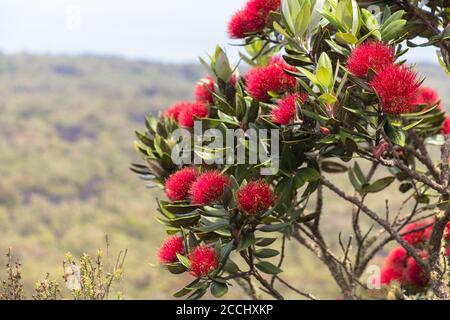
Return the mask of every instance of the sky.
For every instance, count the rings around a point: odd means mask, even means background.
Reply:
[[[24,52],[42,54],[67,54],[71,55],[86,54],[111,55],[134,59],[143,59],[156,61],[180,63],[197,61],[198,56],[205,56],[213,51],[217,44],[225,46],[232,59],[236,59],[238,47],[230,45],[238,43],[227,38],[226,30],[228,19],[247,1],[243,0],[168,0],[161,1],[153,0],[0,0],[0,51],[8,53]],[[416,50],[408,56],[413,62],[436,62],[435,50],[428,48]]]

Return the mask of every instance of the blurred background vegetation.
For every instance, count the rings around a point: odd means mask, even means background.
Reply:
[[[160,269],[156,261],[156,251],[165,234],[156,220],[155,198],[164,196],[160,190],[144,188],[144,183],[128,170],[129,163],[138,161],[133,149],[134,130],[143,128],[145,115],[156,114],[172,103],[182,99],[191,99],[194,84],[203,74],[201,69],[194,64],[175,65],[126,60],[112,57],[82,56],[75,57],[16,54],[12,55],[0,55],[0,252],[5,253],[12,246],[13,254],[23,262],[23,275],[26,293],[31,293],[37,280],[45,278],[46,272],[62,283],[62,261],[66,252],[70,251],[77,258],[84,253],[95,254],[97,248],[104,248],[106,234],[111,246],[109,254],[113,261],[119,249],[129,249],[123,278],[116,290],[122,292],[125,299],[158,299],[171,298],[171,294],[192,280],[190,275],[172,275]],[[329,279],[328,272],[314,258],[292,243],[284,269],[284,278],[298,287],[308,291],[320,298],[338,298],[337,290]],[[351,208],[337,199],[325,206],[324,232],[336,245],[338,231],[349,230],[351,222],[348,218]],[[445,106],[450,107],[450,86],[448,78],[436,64],[418,64],[416,68],[420,75],[427,77],[426,84],[438,90]],[[399,206],[399,199],[393,199],[389,190],[369,200],[369,206],[383,212],[386,198],[394,208]],[[243,298],[243,293],[238,289],[232,289],[227,298]],[[1,265],[6,264],[6,257],[2,254],[0,258]],[[374,262],[380,262],[383,257],[377,257]],[[350,186],[344,186],[350,194]]]

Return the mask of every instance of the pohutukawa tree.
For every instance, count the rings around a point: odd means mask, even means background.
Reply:
[[[345,299],[370,297],[407,299],[418,296],[439,299],[449,299],[449,283],[447,258],[450,254],[450,202],[449,183],[450,121],[435,90],[422,86],[422,79],[402,57],[408,49],[418,46],[435,46],[440,64],[450,73],[450,13],[447,1],[429,1],[422,5],[418,1],[292,0],[251,0],[229,20],[228,34],[244,48],[239,63],[231,65],[223,49],[218,47],[208,62],[200,59],[209,74],[199,81],[194,90],[196,101],[178,103],[157,117],[147,117],[145,133],[137,132],[136,150],[143,156],[144,164],[133,164],[132,170],[165,190],[168,199],[158,201],[161,215],[157,218],[169,235],[157,253],[161,265],[174,274],[189,272],[194,280],[173,295],[177,297],[201,298],[209,289],[215,297],[224,296],[232,283],[239,285],[253,298],[260,298],[263,292],[277,299],[284,299],[279,288],[286,287],[306,298],[315,299],[307,290],[284,280],[282,271],[287,240],[309,249],[329,271]],[[333,213],[324,211],[324,189],[354,207],[348,214],[348,223],[353,231],[345,236],[337,229],[335,236],[338,250],[331,247],[322,233],[324,220],[333,219]],[[387,189],[403,202],[398,214],[393,213],[387,201],[385,210],[377,212],[367,204],[367,196]],[[232,143],[222,147],[212,146],[212,139],[174,135],[180,129],[193,134],[198,123],[202,134],[214,128],[224,138],[229,129],[236,131]],[[395,247],[386,258],[379,277],[367,278],[366,270],[378,253],[394,242]],[[264,129],[279,132],[279,137],[265,136],[254,145],[246,132],[251,129],[259,136]],[[180,162],[173,159],[182,140],[190,158],[203,161]],[[250,161],[253,147],[272,155],[269,161]],[[277,157],[277,149],[279,154],[278,170],[262,173]],[[343,189],[333,182],[337,179],[348,179],[351,189]],[[241,161],[232,161],[243,149],[244,155]]]

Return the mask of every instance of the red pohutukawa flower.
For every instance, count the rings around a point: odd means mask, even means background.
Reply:
[[[381,284],[389,284],[394,281],[402,282],[403,278],[403,273],[408,257],[406,250],[402,246],[392,250],[387,257],[384,263],[383,267],[381,271]]]
[[[418,105],[424,105],[427,107],[425,108],[430,108],[437,104],[440,100],[439,93],[438,95],[437,91],[431,88],[422,86],[423,87],[420,87],[417,94],[416,103]],[[442,110],[442,106],[439,102],[438,108]]]
[[[236,197],[237,203],[240,209],[249,214],[256,214],[267,211],[275,202],[275,197],[273,192],[268,184],[263,180],[258,180],[256,181],[252,181],[241,187],[237,190]]]
[[[392,65],[386,67],[374,77],[374,78],[370,83],[379,97],[380,98],[382,110],[386,113],[393,114],[408,113],[414,111],[416,108],[416,102],[417,92],[420,85],[419,81],[417,80],[415,72],[403,65]]]
[[[404,284],[411,285],[415,287],[421,288],[427,284],[428,280],[425,273],[414,258],[413,257],[409,257],[407,261],[406,268],[404,274]],[[427,258],[426,252],[424,251],[419,254],[424,258]]]
[[[206,105],[202,103],[198,102],[194,102],[196,103],[191,103],[181,110],[178,116],[178,124],[185,127],[193,127],[195,118],[199,119],[204,118],[208,116],[208,109]]]
[[[191,200],[192,198],[192,203],[200,205],[206,205],[219,200],[223,197],[224,190],[225,186],[229,186],[231,183],[227,176],[217,171],[208,171],[201,175],[193,184],[190,190]]]
[[[428,282],[427,276],[414,258],[408,255],[407,251],[402,247],[398,247],[391,251],[385,260],[381,273],[381,284],[389,284],[394,281],[397,281],[401,285],[411,286],[415,288],[423,288]],[[419,256],[421,256],[425,261],[428,257],[427,252],[422,249],[430,238],[433,227],[432,225],[424,228],[429,223],[425,222],[421,222],[417,223],[412,223],[406,226],[402,231],[403,239],[418,249]],[[447,256],[450,256],[450,223],[448,223],[446,227],[446,232],[444,236],[448,246],[446,252]],[[406,235],[407,232],[411,232]]]
[[[446,116],[442,126],[442,129],[441,130],[444,135],[449,135],[450,133],[450,116]]]
[[[377,73],[387,66],[389,66],[393,64],[395,60],[394,50],[391,46],[378,42],[371,41],[360,45],[353,50],[350,56],[347,61],[347,69],[354,75],[361,77],[366,77],[369,70],[370,69],[374,70]]]
[[[396,281],[401,285],[414,286],[412,287],[420,288],[426,285],[427,279],[425,274],[414,258],[409,256],[403,247],[399,247],[392,250],[387,257],[381,271],[381,284],[389,284],[394,281]],[[418,252],[422,259],[427,260],[427,254],[423,250]]]
[[[229,22],[228,27],[228,33],[231,38],[235,38],[237,39],[244,38],[246,34],[246,33],[251,32],[250,29],[249,23],[245,10],[239,10],[234,14]]]
[[[423,228],[428,224],[424,223],[410,223],[412,224],[408,224],[402,231],[402,234],[404,234],[403,239],[410,244],[414,246],[416,246],[426,241],[426,230],[428,230]]]
[[[296,71],[296,68],[289,65],[280,57],[277,56],[272,58],[268,66],[254,68],[250,70],[246,77],[247,85],[247,89],[250,95],[257,100],[262,101],[266,101],[271,98],[268,92],[273,92],[277,94],[282,94],[293,90],[296,85],[296,81],[295,77],[289,75],[283,70]]]
[[[207,77],[201,79],[197,84],[194,90],[194,93],[196,101],[199,102],[212,105],[214,101],[213,93],[215,92],[215,84],[214,80],[211,76],[207,76]]]
[[[214,249],[208,246],[198,246],[189,254],[189,258],[191,265],[190,271],[194,276],[199,277],[203,277],[207,275],[218,267],[218,261],[216,253]]]
[[[303,104],[309,97],[304,93],[295,93],[289,95],[282,99],[277,102],[277,106],[273,108],[271,113],[272,115],[272,122],[283,125],[287,125],[293,121],[295,117],[296,113],[296,102],[299,101]]]
[[[178,121],[179,113],[180,115],[181,111],[189,107],[190,103],[188,102],[180,102],[175,104],[170,107],[164,112],[164,116],[174,119],[176,121]]]
[[[165,187],[166,194],[168,198],[172,201],[179,201],[187,199],[189,195],[189,191],[192,185],[196,180],[198,176],[198,172],[196,168],[191,167],[187,167],[176,172],[169,176],[166,182]]]
[[[243,9],[236,12],[231,19],[228,25],[228,33],[231,38],[244,38],[247,34],[256,32],[262,30],[267,25],[270,12],[273,11],[278,11],[280,7],[280,0],[250,0]]]
[[[158,253],[158,259],[160,263],[167,264],[173,263],[177,261],[177,254],[184,254],[184,242],[182,236],[171,236],[164,240],[164,241],[160,247]]]

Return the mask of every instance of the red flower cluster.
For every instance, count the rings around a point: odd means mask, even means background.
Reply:
[[[429,239],[429,235],[431,228],[432,227],[425,228],[424,230],[424,227],[428,224],[424,223],[412,223],[408,225],[402,230],[402,234],[404,234],[403,239],[410,244],[414,246],[420,245],[422,243]]]
[[[386,67],[392,65],[395,61],[394,49],[391,46],[383,44],[382,42],[377,42],[371,41],[362,44],[355,48],[352,52],[350,56],[347,61],[347,68],[350,72],[356,76],[361,77],[366,77],[370,68],[377,73],[381,71]]]
[[[398,247],[391,251],[385,260],[381,273],[381,284],[389,284],[393,281],[399,282],[399,284],[420,288],[426,285],[428,279],[414,258],[409,256],[403,247]],[[419,254],[424,259],[428,259],[427,254],[424,249],[431,236],[432,226],[426,227],[427,223],[413,223],[408,225],[402,230],[403,238],[406,241],[417,249]],[[445,240],[450,241],[450,222],[446,227]],[[448,257],[450,253],[450,242],[449,241],[447,250]]]
[[[256,181],[252,181],[241,187],[237,191],[236,196],[236,200],[239,208],[248,214],[256,214],[267,211],[275,202],[275,197],[273,192],[268,184],[263,180],[258,180]]]
[[[413,257],[409,257],[406,263],[406,268],[404,276],[405,278],[405,283],[409,284],[416,287],[420,288],[426,285],[428,281],[426,274],[424,272],[417,262]],[[426,252],[424,251],[420,251],[419,254],[420,255],[422,259],[426,260],[428,257]]]
[[[207,275],[218,267],[218,259],[216,253],[214,249],[208,246],[198,246],[193,250],[189,256],[189,259],[191,263],[191,271],[190,269],[191,274],[197,277],[203,277]]]
[[[296,68],[287,64],[280,56],[273,56],[268,66],[254,68],[250,70],[246,77],[247,85],[247,89],[250,95],[257,100],[262,101],[266,101],[270,99],[269,91],[278,94],[282,94],[295,89],[296,83],[296,78],[287,74],[283,70],[296,71]]]
[[[389,254],[385,260],[383,267],[381,271],[381,284],[389,284],[393,281],[401,282],[403,278],[403,274],[406,263],[408,256],[406,251],[403,247],[399,247],[392,250]]]
[[[399,284],[420,288],[426,285],[427,279],[423,271],[414,258],[409,256],[404,248],[400,247],[391,251],[391,252],[386,259],[383,267],[381,271],[381,284],[389,284],[394,281],[398,282]],[[419,254],[426,260],[426,251],[420,251]]]
[[[406,66],[393,64],[384,68],[383,70],[378,73],[370,83],[381,100],[381,107],[385,113],[395,114],[406,113],[416,110],[416,102],[417,92],[420,84],[416,77],[416,74]]]
[[[182,236],[171,236],[166,239],[162,244],[159,249],[158,254],[158,260],[163,264],[168,264],[176,262],[178,260],[176,254],[184,254],[184,242]]]
[[[416,99],[416,104],[419,105],[424,105],[427,107],[425,108],[430,108],[437,104],[440,100],[439,93],[438,95],[437,91],[431,88],[423,86],[419,88]],[[441,111],[442,109],[442,105],[443,104],[439,103],[438,107]]]
[[[217,171],[208,171],[199,176],[198,170],[194,167],[186,167],[174,173],[166,180],[165,189],[167,197],[172,201],[178,201],[187,200],[190,196],[192,204],[202,205],[206,205],[219,200],[222,198],[225,186],[229,186],[231,183],[227,176]]]
[[[170,175],[166,182],[165,187],[166,194],[168,198],[172,201],[179,201],[187,199],[189,195],[189,191],[192,185],[196,180],[198,176],[198,172],[196,168],[190,167],[179,170],[171,175]]]
[[[180,102],[170,107],[164,112],[164,116],[169,117],[175,120],[180,125],[186,127],[194,127],[194,119],[195,117],[200,119],[205,118],[208,114],[208,109],[206,105],[200,102],[196,102],[192,103],[188,102]]]
[[[442,133],[445,135],[449,135],[450,133],[450,116],[446,116],[442,126]]]
[[[280,7],[280,0],[249,0],[243,9],[237,11],[231,19],[228,25],[228,32],[230,37],[238,39],[243,38],[248,34],[260,31],[267,25],[270,12],[273,11],[278,11]]]
[[[200,80],[197,84],[194,90],[194,95],[197,102],[199,102],[210,105],[214,103],[214,99],[213,94],[215,91],[215,84],[214,80],[211,76],[207,76],[207,77],[200,79]]]
[[[182,110],[189,108],[190,103],[188,102],[180,102],[175,104],[170,107],[164,112],[164,116],[174,119],[176,121],[178,121],[178,118]]]
[[[208,171],[201,175],[193,184],[190,190],[191,200],[192,198],[192,203],[200,205],[206,205],[216,201],[222,198],[224,191],[225,186],[231,185],[229,178],[225,175],[217,171]]]
[[[188,107],[183,109],[180,113],[178,117],[178,121],[179,125],[186,127],[193,127],[195,118],[200,118],[198,119],[204,118],[208,116],[208,109],[203,103],[197,102],[195,103],[191,103]]]
[[[284,98],[279,100],[276,107],[272,109],[272,122],[283,125],[287,125],[293,121],[295,117],[296,113],[296,102],[300,100],[303,105],[308,98],[308,95],[304,93],[296,93],[288,95]]]
[[[401,65],[394,64],[395,60],[394,50],[391,46],[378,42],[371,41],[360,45],[353,50],[347,61],[347,69],[353,74],[359,77],[367,77],[369,70],[375,71],[375,77],[371,80],[370,84],[380,98],[382,108],[385,113],[396,114],[411,112],[415,110],[417,105],[423,103],[429,103],[430,99],[435,98],[428,89],[422,92],[419,90],[420,84],[415,74],[411,69]]]

